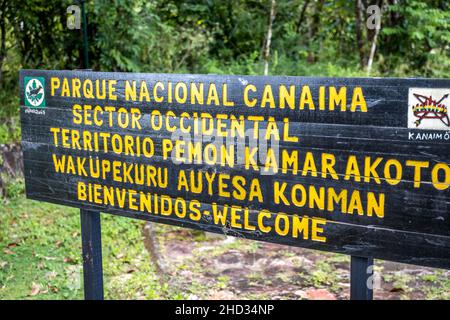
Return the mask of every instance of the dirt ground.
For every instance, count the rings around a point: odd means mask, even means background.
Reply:
[[[349,299],[349,257],[343,255],[223,236],[185,229],[160,225],[156,230],[157,238],[156,253],[151,252],[154,262],[158,259],[162,275],[161,280],[169,290],[183,292],[183,296],[192,299]],[[450,299],[450,271],[376,260],[374,282],[374,299]]]

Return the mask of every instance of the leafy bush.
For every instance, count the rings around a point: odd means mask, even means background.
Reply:
[[[257,75],[263,73],[263,52],[266,41],[270,6],[270,0],[198,0],[182,1],[174,0],[134,1],[112,0],[87,0],[86,5],[88,24],[90,66],[95,70],[110,71],[233,74]],[[367,72],[361,67],[354,2],[343,0],[327,0],[315,1],[296,0],[292,1],[277,1],[269,63],[269,74],[307,76],[367,76]],[[0,0],[5,6],[0,22],[5,24],[5,50],[0,61],[0,143],[18,141],[20,134],[18,127],[18,71],[22,68],[61,69],[78,69],[83,67],[83,53],[81,31],[68,29],[66,8],[74,2],[70,0],[45,1],[41,0]],[[388,1],[382,16],[380,31],[371,76],[379,76],[448,78],[450,66],[450,17],[449,2],[444,0],[398,0]],[[372,33],[363,29],[364,39]],[[369,42],[362,50],[367,54]]]

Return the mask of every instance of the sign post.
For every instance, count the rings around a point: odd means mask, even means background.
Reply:
[[[329,78],[115,73],[86,71],[22,70],[20,74],[22,143],[24,155],[26,192],[27,198],[81,208],[86,281],[93,285],[85,291],[88,298],[101,298],[101,248],[99,212],[263,241],[351,255],[352,299],[372,299],[373,258],[426,266],[450,269],[450,152],[450,124],[448,116],[450,79]]]
[[[103,300],[104,295],[103,288],[102,252],[101,235],[101,227],[100,212],[96,211],[80,209],[81,223],[82,249],[83,263],[84,291],[86,300]]]
[[[353,256],[351,256],[350,277],[350,300],[373,300],[373,281],[371,281],[373,276],[373,258],[368,258]]]
[[[101,234],[101,225],[100,212],[96,211],[80,209],[82,244],[83,270],[85,300],[103,300],[104,296],[103,282],[102,259]],[[89,69],[88,29],[85,6],[85,0],[81,0],[83,28],[83,50],[84,56],[83,63],[84,69]]]

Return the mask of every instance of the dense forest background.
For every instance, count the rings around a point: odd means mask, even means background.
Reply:
[[[450,2],[446,0],[186,0],[87,0],[86,5],[88,24],[90,66],[93,70],[113,71],[183,73],[271,74],[307,76],[367,76],[448,77],[450,68]],[[19,141],[18,120],[18,70],[22,68],[61,69],[77,69],[83,66],[82,29],[68,29],[68,6],[80,3],[73,0],[0,0],[0,143]],[[379,16],[373,5],[382,9]]]

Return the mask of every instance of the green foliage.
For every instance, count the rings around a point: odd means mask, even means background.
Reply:
[[[135,1],[113,0],[88,0],[86,6],[89,28],[89,47],[91,66],[94,70],[114,71],[231,73],[238,74],[261,74],[263,69],[261,61],[263,47],[266,39],[270,0],[197,0],[181,1],[175,0]],[[305,0],[277,0],[270,59],[270,74],[341,76],[365,75],[364,71],[360,70],[356,38],[354,1],[309,1],[303,12]],[[447,77],[450,55],[450,13],[448,2],[433,0],[399,0],[385,8],[382,19],[382,27],[375,56],[374,75],[391,76],[412,76]],[[17,72],[19,68],[71,69],[82,67],[82,51],[81,30],[68,30],[66,8],[74,2],[67,0],[46,1],[42,0],[6,0],[6,59],[1,66],[4,76],[3,85],[9,94],[17,95]],[[15,105],[16,101],[8,100],[6,105]],[[376,1],[363,1],[368,5]],[[1,102],[7,98],[0,96]]]
[[[0,121],[2,121],[0,124],[0,144],[6,144],[18,142],[20,141],[20,131],[19,118],[17,114],[10,117],[0,117]],[[12,105],[19,105],[15,98],[13,103],[4,106],[6,107]]]
[[[6,174],[2,174],[3,187],[5,188],[5,192],[6,198],[2,200],[9,201],[9,199],[12,199],[24,194],[25,190],[25,186],[23,177],[12,178],[7,176]],[[2,199],[0,194],[0,196],[0,202]]]
[[[337,275],[333,272],[333,268],[332,267],[328,262],[324,261],[319,261],[316,266],[316,270],[312,272],[311,276],[311,280],[312,284],[316,287],[331,286],[335,286],[337,282],[336,279],[337,279]]]
[[[19,196],[2,205],[0,229],[0,299],[83,299],[81,247],[79,210],[35,201],[26,201],[23,196]],[[162,287],[150,261],[142,240],[141,228],[144,222],[120,217],[102,214],[102,237],[104,265],[105,297],[109,299],[156,299],[166,297],[171,299],[180,298],[180,294]]]
[[[382,29],[381,38],[383,44],[380,48],[380,70],[385,74],[392,70],[399,76],[440,77],[445,78],[449,76],[450,56],[450,7],[448,2],[440,1],[408,1],[408,6],[399,1],[398,5],[392,5],[387,8],[387,17],[386,26]]]
[[[88,8],[94,18],[89,20],[91,30],[94,30],[90,47],[92,54],[93,67],[96,69],[104,69],[110,71],[125,71],[136,72],[140,70],[140,57],[143,43],[145,43],[147,30],[145,30],[148,17],[145,16],[146,10],[145,1],[125,1],[117,0],[113,1],[105,0],[100,0],[90,4]]]
[[[185,1],[171,0],[97,1],[89,0],[86,5],[89,28],[90,58],[93,69],[109,71],[196,72],[256,74],[262,72],[261,55],[267,33],[269,0],[193,0]],[[309,1],[303,16],[301,16],[304,0],[287,1],[278,0],[273,28],[271,63],[271,74],[288,74],[352,75],[360,73],[355,32],[355,13],[353,1]],[[447,1],[400,0],[385,8],[375,65],[378,75],[390,76],[405,75],[444,76],[448,66],[450,35],[450,12]],[[43,0],[7,0],[7,60],[2,67],[5,77],[4,84],[16,81],[18,68],[74,69],[82,67],[82,50],[81,31],[67,29],[66,8],[73,3],[68,0],[57,0],[50,3]],[[312,53],[314,57],[313,62],[308,61]],[[376,1],[363,1],[369,4]]]

